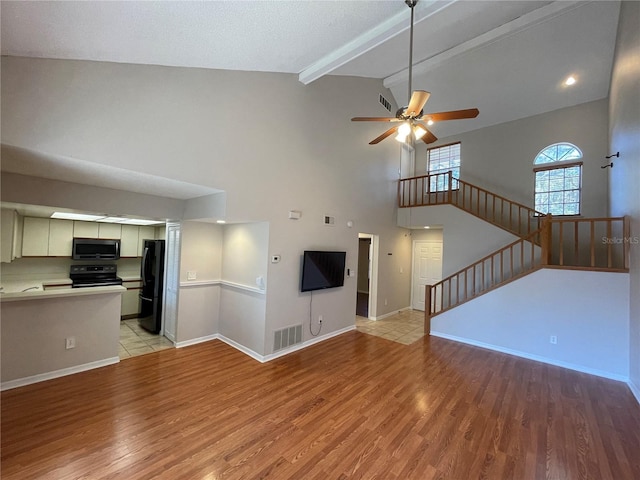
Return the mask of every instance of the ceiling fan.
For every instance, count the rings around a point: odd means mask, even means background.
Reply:
[[[478,108],[451,111],[428,114],[424,114],[423,109],[430,96],[429,92],[421,90],[412,91],[412,83],[414,8],[419,0],[404,0],[411,10],[410,48],[409,53],[409,95],[408,106],[398,109],[395,117],[355,117],[350,120],[355,121],[393,122],[401,124],[392,127],[371,141],[370,145],[376,144],[396,133],[396,140],[404,142],[411,133],[416,140],[422,139],[427,144],[435,142],[437,138],[427,127],[423,122],[430,126],[434,123],[440,121],[474,118],[479,114]]]

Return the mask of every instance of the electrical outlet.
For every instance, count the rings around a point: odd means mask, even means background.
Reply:
[[[321,316],[320,314],[318,318],[318,323],[321,324],[322,324],[323,318],[322,314]]]
[[[384,305],[387,306],[388,305],[388,301],[385,297],[384,301]]]
[[[188,271],[187,274],[187,280],[196,280],[197,276],[197,272],[195,271]]]
[[[557,336],[555,335],[551,335],[550,338],[550,343],[553,344],[557,344]]]
[[[76,341],[75,337],[67,337],[65,340],[65,348],[67,349],[71,349],[75,348],[76,344]]]

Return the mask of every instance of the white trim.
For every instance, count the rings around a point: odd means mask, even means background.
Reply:
[[[240,290],[248,291],[254,293],[262,295],[266,295],[266,290],[251,286],[222,280],[219,282],[222,286]]]
[[[13,380],[0,383],[0,391],[7,390],[40,382],[98,368],[114,364],[119,363],[120,359],[116,356],[101,360],[53,371]]]
[[[351,326],[331,332],[322,336],[315,337],[285,350],[284,350],[261,357],[263,358],[262,362],[267,362],[281,357],[289,354],[306,348],[313,345],[350,331],[356,330],[356,325],[351,325]]]
[[[175,344],[175,348],[181,348],[197,344],[202,343],[220,338],[219,334],[214,334],[212,335],[204,336],[184,341],[176,342]]]
[[[226,337],[222,335],[219,335],[218,339],[256,360],[261,363],[265,363],[265,357],[252,350],[245,346],[238,343],[233,340]]]
[[[556,360],[541,356],[527,353],[498,346],[447,334],[433,331],[429,334],[433,336],[487,349],[511,355],[548,364],[557,366],[576,371],[623,382],[629,383],[629,377],[604,371]]]
[[[392,316],[404,311],[410,310],[414,310],[411,306],[407,306],[398,310],[395,310],[386,314],[379,316],[374,317],[370,316],[369,319],[372,320],[378,321]]]
[[[408,14],[407,10],[402,11],[347,43],[314,62],[299,73],[299,81],[306,85],[323,76],[329,74],[333,71],[401,33],[409,29]],[[457,0],[450,0],[444,3],[440,2],[428,1],[418,3],[415,8],[415,23],[425,19],[453,4]]]
[[[355,325],[354,325],[338,330],[334,331],[322,336],[316,337],[284,350],[274,353],[266,355],[261,355],[250,349],[220,334],[219,339],[224,342],[249,356],[254,359],[262,363],[268,362],[300,350],[342,334],[356,329]]]
[[[219,285],[224,282],[220,280],[203,280],[199,281],[181,281],[179,284],[180,288],[192,287],[201,286],[214,286]]]
[[[627,383],[632,393],[635,397],[638,403],[640,404],[640,388],[636,385],[635,385],[631,379]]]

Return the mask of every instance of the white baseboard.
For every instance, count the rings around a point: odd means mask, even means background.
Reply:
[[[264,356],[264,362],[267,362],[300,350],[342,334],[356,329],[355,325],[354,325],[328,333],[321,336],[315,337],[292,347],[281,351]]]
[[[389,313],[374,317],[370,316],[369,319],[378,321],[392,316],[404,311],[411,310],[412,310],[412,306],[409,306],[402,308],[399,310],[395,310]]]
[[[276,353],[266,355],[262,355],[230,339],[220,335],[219,339],[224,342],[249,356],[254,359],[262,363],[265,363],[300,350],[342,334],[356,329],[355,325],[334,331],[322,336],[316,337]]]
[[[219,334],[209,335],[175,343],[175,348],[181,348],[213,340],[220,338]]]
[[[265,363],[264,356],[233,340],[221,335],[217,337],[223,342],[256,360],[262,363]]]
[[[524,352],[510,349],[465,338],[438,332],[431,331],[431,336],[438,337],[483,348],[540,362],[565,368],[576,371],[623,382],[629,383],[629,377],[616,374],[579,365],[556,360],[545,357]]]
[[[118,363],[120,360],[117,356],[84,364],[44,373],[18,379],[8,381],[0,383],[0,390],[3,391],[40,382],[61,377]]]
[[[631,391],[635,397],[638,403],[640,404],[640,388],[636,385],[632,382],[634,381],[629,380],[627,383]]]

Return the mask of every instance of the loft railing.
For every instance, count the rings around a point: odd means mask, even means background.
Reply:
[[[602,218],[553,218],[550,214],[540,218],[542,228],[488,255],[467,267],[454,273],[434,285],[426,285],[425,296],[425,328],[429,328],[431,317],[444,312],[541,268],[557,268],[620,272],[629,272],[629,247],[636,240],[630,236],[630,223],[628,217]]]
[[[545,214],[522,204],[513,201],[465,181],[454,178],[451,172],[440,173],[407,178],[399,180],[398,195],[398,204],[400,208],[447,204],[452,204],[469,213],[521,237],[527,236],[541,228],[541,220]]]
[[[633,240],[630,236],[630,223],[627,217],[599,218],[550,218],[543,234],[546,238],[544,242],[547,246],[545,253],[545,261],[547,265],[565,268],[627,272],[629,268],[629,247]]]

